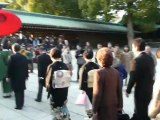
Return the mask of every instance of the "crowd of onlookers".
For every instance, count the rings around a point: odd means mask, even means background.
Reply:
[[[102,43],[98,43],[96,51],[88,41],[84,46],[80,43],[76,45],[75,57],[77,61],[77,81],[80,85],[80,89],[88,98],[89,102],[93,105],[92,109],[87,111],[87,114],[90,119],[97,120],[117,120],[117,112],[122,114],[123,108],[123,103],[122,90],[123,86],[127,86],[126,93],[127,98],[135,85],[135,112],[130,120],[151,120],[148,116],[153,117],[159,120],[160,104],[159,94],[160,94],[158,82],[160,78],[159,68],[160,50],[158,49],[155,57],[149,45],[146,45],[144,39],[138,38],[133,41],[132,52],[126,44],[122,50],[118,44],[113,45],[109,41],[106,47]],[[17,35],[14,35],[1,38],[0,57],[0,81],[2,81],[3,97],[6,98],[11,97],[11,92],[14,91],[16,100],[16,109],[22,109],[24,102],[25,81],[28,77],[28,69],[32,74],[34,67],[33,63],[37,63],[39,85],[38,92],[36,99],[37,102],[41,102],[43,87],[46,87],[50,100],[51,108],[56,120],[69,120],[70,116],[66,105],[67,101],[69,82],[73,73],[72,57],[69,41],[64,39],[64,35],[61,35],[56,38],[47,36],[43,39],[40,37],[34,38],[32,34],[27,38],[21,32]],[[148,107],[152,97],[152,89],[154,96],[149,109],[149,116],[148,115]],[[153,83],[155,88],[153,90]]]

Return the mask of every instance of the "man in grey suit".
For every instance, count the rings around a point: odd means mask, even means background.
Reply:
[[[23,108],[24,102],[24,91],[26,88],[25,82],[28,77],[28,65],[27,58],[19,53],[20,49],[21,49],[19,45],[17,44],[13,44],[12,46],[12,50],[14,54],[12,55],[11,55],[8,65],[8,79],[10,80],[11,84],[11,86],[15,94],[16,105],[15,109],[21,110]]]

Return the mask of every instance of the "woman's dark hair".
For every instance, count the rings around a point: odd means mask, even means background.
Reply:
[[[12,45],[12,49],[16,52],[19,52],[21,49],[20,45],[17,43],[16,43]]]
[[[54,48],[50,50],[50,57],[54,59],[62,58],[61,57],[61,51],[59,49],[55,48]]]
[[[85,52],[84,50],[83,57],[87,59],[92,59],[93,57],[93,51],[91,50],[86,50]]]
[[[2,48],[5,49],[10,49],[11,47],[9,44],[9,39],[7,37],[3,39],[1,43]]]
[[[136,46],[138,49],[138,51],[144,51],[145,49],[146,44],[144,40],[141,38],[136,38],[136,40],[135,38],[133,42],[134,46]]]
[[[126,51],[125,48],[128,48],[128,51],[130,51],[130,49],[128,45],[126,45],[123,47],[123,51]]]
[[[96,57],[98,61],[100,61],[103,67],[110,67],[111,66],[113,62],[113,58],[112,53],[110,49],[106,47],[102,47],[104,48],[99,49],[97,53],[97,56]]]
[[[156,52],[156,56],[159,60],[160,58],[160,48],[158,48]]]

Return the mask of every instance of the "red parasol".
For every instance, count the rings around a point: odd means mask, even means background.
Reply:
[[[19,18],[14,14],[10,12],[2,10],[0,10],[0,36],[5,36],[16,32],[21,28],[22,24],[21,20],[19,19],[21,18]]]

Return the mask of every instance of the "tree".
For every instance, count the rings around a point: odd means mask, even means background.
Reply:
[[[82,15],[87,18],[92,19],[96,19],[96,16],[99,15],[105,18],[103,19],[108,22],[121,10],[125,11],[125,13],[123,21],[127,26],[128,28],[128,32],[127,36],[129,45],[131,46],[132,41],[134,37],[134,26],[143,32],[146,32],[154,30],[156,24],[160,19],[159,14],[160,16],[159,9],[159,0],[79,0],[79,6],[82,11]]]
[[[25,11],[41,13],[49,14],[61,16],[65,16],[81,18],[82,16],[81,17],[81,12],[78,6],[78,0],[0,0],[0,1],[5,2],[6,2],[10,3],[7,8],[18,10],[25,10]]]

